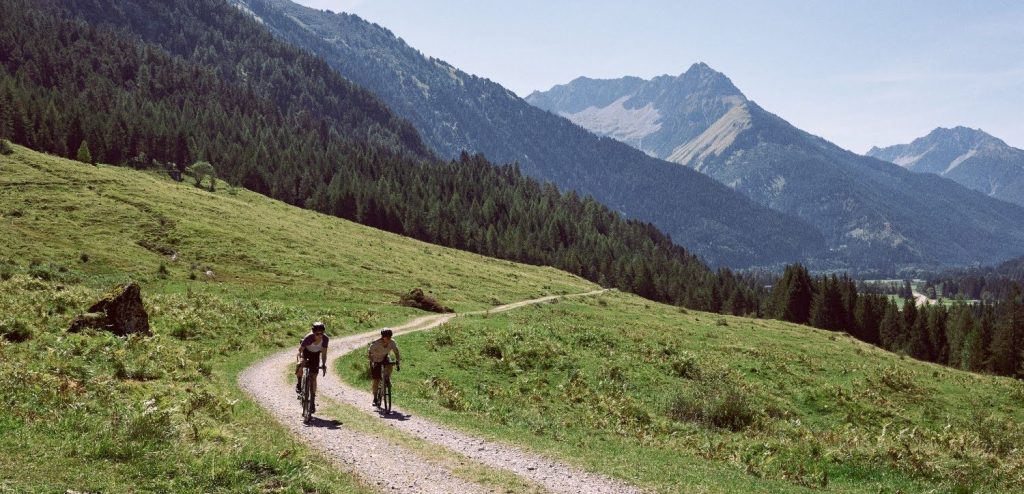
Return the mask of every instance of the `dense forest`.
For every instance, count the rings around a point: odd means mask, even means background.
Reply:
[[[973,371],[1024,378],[1024,296],[1018,284],[1011,285],[1006,295],[997,301],[978,304],[956,303],[950,306],[941,303],[917,306],[912,298],[904,298],[901,304],[882,294],[859,293],[855,282],[847,277],[825,277],[813,278],[802,265],[788,266],[765,302],[765,314],[769,317],[835,331],[845,331],[857,339],[919,359]]]
[[[924,293],[933,298],[943,297],[949,299],[984,300],[989,301],[1005,299],[1012,294],[1015,288],[1024,284],[1024,256],[1004,262],[996,267],[983,267],[948,271],[928,278],[923,289]]]
[[[409,124],[395,116],[370,93],[344,80],[319,59],[275,40],[258,23],[220,0],[86,0],[76,1],[0,0],[0,136],[36,149],[85,161],[180,170],[197,160],[212,163],[219,178],[281,200],[431,242],[523,262],[552,265],[649,298],[698,309],[745,314],[758,311],[760,300],[750,284],[726,270],[713,271],[650,224],[626,219],[598,203],[524,177],[516,167],[494,166],[481,156],[464,155],[448,164],[435,159]]]

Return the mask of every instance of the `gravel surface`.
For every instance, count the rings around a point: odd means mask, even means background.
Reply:
[[[295,351],[290,349],[276,354],[246,369],[239,377],[241,387],[286,426],[313,447],[323,452],[337,464],[385,492],[438,493],[461,493],[492,492],[490,488],[458,478],[446,469],[423,459],[401,446],[389,443],[377,437],[351,430],[336,422],[316,417],[310,427],[301,424],[300,407],[295,397],[293,385],[282,378],[286,368],[294,365]],[[589,472],[505,443],[481,439],[404,412],[397,405],[382,423],[493,468],[506,470],[556,493],[640,493],[640,490],[621,481]],[[370,405],[372,398],[368,390],[356,389],[344,384],[333,371],[319,379],[319,393],[326,398],[356,407],[371,415],[385,417]],[[380,334],[376,331],[332,339],[327,368],[333,369],[335,359],[349,352],[363,349]],[[453,318],[455,313],[420,317],[393,329],[396,335],[438,327]],[[528,305],[545,302],[561,297],[551,296],[489,309],[490,314]],[[369,452],[364,445],[373,443],[374,447]],[[597,291],[575,296],[593,295],[602,292]]]

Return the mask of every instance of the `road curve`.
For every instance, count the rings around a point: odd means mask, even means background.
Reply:
[[[430,494],[491,492],[490,488],[461,479],[443,467],[425,460],[403,447],[329,421],[317,420],[312,427],[302,425],[292,383],[284,380],[286,369],[294,365],[295,349],[289,349],[275,354],[247,368],[239,377],[240,387],[285,426],[313,448],[320,451],[342,468],[363,478],[366,483],[383,491]],[[619,480],[588,472],[541,455],[505,443],[481,439],[420,417],[404,413],[397,406],[392,413],[402,420],[381,420],[383,424],[496,469],[505,470],[555,493],[638,493],[642,491]],[[333,339],[328,358],[329,373],[320,379],[320,393],[323,398],[353,406],[371,415],[379,415],[370,405],[372,399],[368,390],[355,389],[343,383],[333,371],[336,359],[352,351],[364,349],[368,343],[378,337],[379,330]],[[433,328],[452,320],[457,314],[440,314],[420,317],[393,328],[396,335]],[[560,298],[595,295],[605,290],[572,295],[552,296],[510,304],[468,314],[496,313]]]

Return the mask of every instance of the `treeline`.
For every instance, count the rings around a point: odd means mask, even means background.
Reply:
[[[202,160],[215,164],[218,178],[281,200],[431,242],[522,262],[555,266],[604,284],[657,300],[699,309],[744,314],[757,312],[761,300],[749,284],[726,270],[715,272],[650,224],[627,220],[596,202],[523,177],[515,167],[494,167],[482,157],[465,155],[449,164],[435,160],[408,123],[394,117],[373,95],[347,82],[314,57],[276,41],[254,21],[220,0],[80,0],[75,2],[0,0],[0,134],[18,143],[70,158],[86,143],[93,161],[139,166],[155,162],[183,165]]]
[[[764,313],[769,317],[835,331],[845,331],[856,338],[894,352],[903,353],[918,359],[942,364],[966,370],[1018,377],[1024,376],[1024,297],[1018,287],[998,302],[972,305],[960,302],[948,308],[942,304],[917,306],[912,298],[905,298],[901,304],[884,295],[858,292],[856,283],[847,277],[812,277],[803,265],[788,266],[766,300]]]
[[[929,278],[924,287],[925,293],[934,299],[938,296],[950,299],[984,300],[986,301],[1003,300],[1024,284],[1024,256],[1003,263],[998,266],[949,271]]]

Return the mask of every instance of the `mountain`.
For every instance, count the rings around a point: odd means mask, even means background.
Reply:
[[[53,154],[74,158],[79,147],[91,149],[89,162],[118,163],[159,173],[201,160],[212,163],[218,179],[203,182],[211,191],[216,181],[236,190],[238,184],[289,203],[429,242],[521,262],[564,268],[599,283],[675,304],[739,313],[757,310],[756,293],[725,270],[715,272],[651,224],[625,218],[593,200],[522,175],[515,167],[493,165],[481,156],[464,154],[450,163],[436,160],[409,124],[389,111],[374,95],[352,84],[311,54],[278,41],[256,21],[221,0],[82,0],[73,2],[0,0],[0,111],[0,136]],[[145,236],[138,241],[159,252],[174,252],[174,239]]]
[[[527,101],[564,116],[600,134],[625,140],[657,156],[705,173],[763,205],[802,218],[824,233],[830,253],[810,261],[811,267],[886,270],[905,267],[931,267],[998,262],[1024,253],[1024,208],[990,198],[939,177],[912,173],[884,161],[857,155],[799,129],[746,98],[726,76],[699,62],[677,77],[663,76],[647,81],[632,77],[613,80],[580,79],[529,96]]]
[[[258,20],[279,38],[317,54],[348,79],[377,93],[396,113],[412,122],[429,146],[443,157],[457,157],[463,150],[485,154],[493,162],[516,162],[523,173],[590,196],[631,218],[652,222],[678,242],[713,264],[745,267],[785,262],[820,253],[825,243],[817,229],[794,217],[771,211],[702,175],[650,157],[612,139],[598,137],[560,117],[537,109],[497,83],[466,73],[438,59],[427,57],[382,27],[355,16],[311,9],[286,0],[231,0],[235,5]]]
[[[733,108],[747,101],[745,97],[727,77],[700,62],[678,77],[663,75],[647,81],[635,76],[612,80],[598,80],[580,77],[565,85],[556,86],[547,92],[535,92],[526,97],[526,101],[538,107],[558,114],[600,135],[611,137],[631,145],[655,157],[672,161],[680,146],[700,135]]]
[[[936,174],[953,180],[967,187],[984,193],[992,197],[1024,206],[1024,150],[1011,147],[1001,140],[982,131],[959,126],[951,129],[937,128],[926,136],[916,139],[909,144],[895,145],[883,148],[873,147],[866,155],[894,163],[915,172]]]

